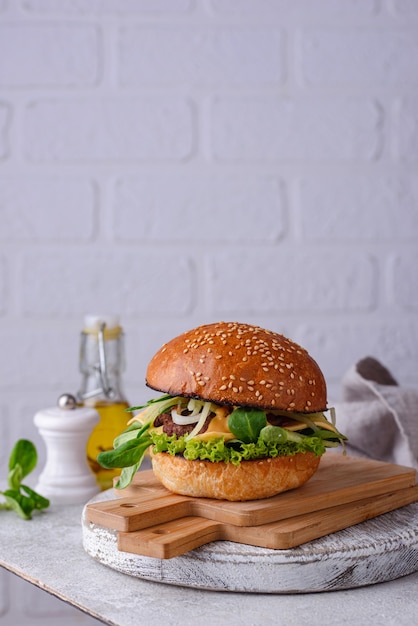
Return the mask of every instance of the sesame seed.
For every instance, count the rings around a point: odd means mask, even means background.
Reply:
[[[227,389],[227,386],[226,385],[223,385],[218,389],[222,390],[222,391]]]

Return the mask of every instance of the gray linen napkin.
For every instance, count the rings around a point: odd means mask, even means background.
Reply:
[[[353,366],[342,379],[342,402],[335,403],[337,428],[348,437],[347,452],[351,454],[414,468],[418,470],[418,389],[402,388],[386,368],[378,361],[372,357],[366,357]]]

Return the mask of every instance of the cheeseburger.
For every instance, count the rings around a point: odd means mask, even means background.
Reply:
[[[327,447],[336,447],[346,438],[336,429],[333,409],[327,409],[327,395],[325,379],[318,365],[305,349],[282,335],[253,325],[231,322],[221,322],[200,326],[186,332],[163,345],[150,361],[146,374],[146,386],[164,394],[142,406],[129,409],[138,413],[128,422],[129,426],[114,442],[114,450],[100,453],[98,460],[104,467],[123,468],[116,487],[123,488],[127,486],[140,466],[145,454],[150,453],[154,474],[168,490],[182,495],[240,501],[266,498],[302,485],[313,476]],[[330,420],[324,415],[328,410],[330,414]]]

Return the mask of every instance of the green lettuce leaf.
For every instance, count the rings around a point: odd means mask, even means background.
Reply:
[[[291,441],[287,440],[283,443],[275,441],[265,441],[260,438],[256,442],[246,443],[239,441],[225,442],[222,437],[208,441],[195,439],[187,440],[183,437],[169,436],[163,433],[151,432],[151,438],[154,446],[153,453],[166,452],[172,455],[182,455],[188,460],[205,460],[213,462],[230,462],[238,466],[241,461],[281,456],[292,456],[300,452],[311,452],[320,457],[325,451],[324,442],[318,437],[305,437],[298,441]]]

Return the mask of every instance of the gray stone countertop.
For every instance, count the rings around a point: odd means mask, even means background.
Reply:
[[[312,626],[321,626],[325,623],[366,625],[381,624],[399,626],[416,624],[418,612],[418,572],[393,581],[350,590],[304,594],[258,594],[202,590],[164,584],[134,578],[109,568],[90,557],[83,548],[81,521],[82,505],[52,505],[45,513],[35,515],[31,521],[23,521],[10,511],[0,511],[0,565],[28,581],[101,621],[112,626],[135,626],[139,623],[169,626],[206,626],[210,624],[234,626],[249,625],[296,625],[308,623]]]

